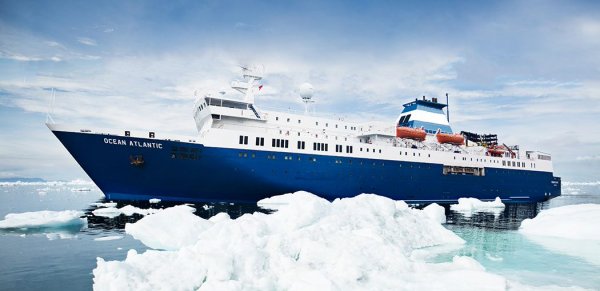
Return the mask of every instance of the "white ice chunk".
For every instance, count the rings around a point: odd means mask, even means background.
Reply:
[[[193,214],[195,209],[189,206],[183,205],[173,207],[168,208],[156,214],[145,217],[133,224],[127,223],[125,227],[126,232],[146,245],[154,249],[175,250],[187,245],[191,245],[198,241],[198,234],[214,224],[210,221],[203,219]]]
[[[113,208],[117,206],[117,203],[115,202],[103,202],[105,203],[100,202],[90,203],[91,206],[102,207],[113,207]]]
[[[600,204],[581,204],[579,205],[568,205],[541,211],[535,218],[523,220],[519,229],[519,232],[525,235],[531,240],[541,245],[550,250],[572,256],[578,257],[588,262],[596,265],[600,265]]]
[[[151,198],[153,199],[149,199],[149,203],[153,204],[160,203],[161,201],[161,199],[155,198]]]
[[[506,290],[506,281],[503,277],[489,273],[475,260],[465,257],[455,257],[451,262],[429,263],[412,255],[416,250],[424,254],[430,246],[447,246],[465,243],[459,237],[436,221],[429,219],[421,210],[409,209],[406,205],[381,196],[364,194],[353,198],[340,199],[330,202],[304,191],[286,196],[287,204],[272,214],[259,213],[247,214],[233,220],[223,213],[207,220],[195,216],[184,206],[173,207],[126,226],[126,231],[151,247],[171,250],[167,251],[149,250],[140,254],[131,250],[124,261],[106,261],[99,257],[94,272],[94,290],[347,290]]]
[[[452,204],[450,207],[451,210],[457,211],[465,215],[465,216],[469,216],[477,212],[490,212],[496,215],[498,215],[504,210],[505,206],[499,197],[496,197],[495,201],[485,202],[475,198],[458,198],[458,204]]]
[[[600,204],[581,204],[579,205],[568,205],[541,211],[535,218],[523,220],[519,229],[520,232],[525,234],[547,236],[584,240],[595,240],[600,241]]]
[[[131,205],[127,205],[121,208],[111,207],[101,208],[95,209],[92,213],[96,216],[106,217],[111,218],[118,216],[122,214],[126,216],[130,216],[134,214],[147,215],[157,213],[162,209],[142,209]]]
[[[298,199],[297,196],[304,195],[304,193],[311,195],[310,193],[299,191],[299,192],[280,195],[267,198],[257,201],[257,205],[262,208],[272,210],[277,210],[293,202],[293,199]]]
[[[71,191],[74,192],[87,192],[91,191],[91,189],[86,187],[82,187],[78,188],[72,188]]]
[[[442,224],[446,223],[445,208],[435,203],[432,203],[421,210],[427,215],[427,216],[435,221],[437,221]]]
[[[123,237],[124,236],[116,235],[114,236],[108,236],[96,238],[93,240],[98,241],[106,241],[122,239]]]
[[[7,214],[4,220],[0,221],[0,229],[28,228],[26,229],[35,228],[56,228],[72,226],[82,226],[87,224],[87,218],[80,218],[85,215],[82,211],[66,210],[64,211],[42,211]]]

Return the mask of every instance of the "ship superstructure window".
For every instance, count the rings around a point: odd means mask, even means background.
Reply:
[[[287,148],[289,147],[289,140],[281,139],[272,139],[272,147]]]
[[[328,144],[326,143],[313,143],[313,150],[318,151],[328,151]]]
[[[303,141],[298,141],[297,144],[297,148],[300,149],[305,149],[305,142]]]
[[[353,153],[353,146],[346,146],[346,153]]]
[[[343,146],[341,145],[336,145],[336,152],[341,152],[339,153],[343,152]]]
[[[264,146],[264,137],[256,137],[256,146]]]
[[[239,136],[239,144],[242,144],[247,145],[248,143],[248,136]]]

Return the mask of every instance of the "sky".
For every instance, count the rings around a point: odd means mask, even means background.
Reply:
[[[196,134],[192,113],[195,92],[229,90],[229,83],[240,76],[240,66],[264,66],[263,90],[256,98],[256,106],[303,110],[297,88],[308,81],[315,87],[315,111],[359,121],[383,121],[392,124],[406,102],[423,95],[442,99],[449,92],[451,122],[454,130],[497,134],[505,143],[552,153],[556,175],[567,181],[600,181],[600,2],[596,1],[61,1],[0,0],[0,177],[36,177],[65,180],[88,177],[44,124],[48,110],[57,123],[79,125],[83,128],[108,128],[166,132],[192,136]],[[55,103],[51,104],[54,89]]]

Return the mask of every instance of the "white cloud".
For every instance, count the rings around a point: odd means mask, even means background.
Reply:
[[[90,46],[97,46],[97,45],[96,41],[90,38],[84,37],[81,37],[77,38],[77,41],[82,44]]]
[[[576,160],[579,161],[600,161],[600,155],[596,155],[594,156],[580,156],[576,157]]]

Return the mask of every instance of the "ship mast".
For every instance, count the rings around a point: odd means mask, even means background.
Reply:
[[[231,83],[231,87],[236,90],[245,95],[244,97],[244,101],[250,104],[254,104],[254,97],[256,93],[262,86],[258,87],[256,82],[262,79],[261,69],[260,71],[257,67],[251,69],[247,67],[241,66],[243,75],[243,81],[234,81]]]

